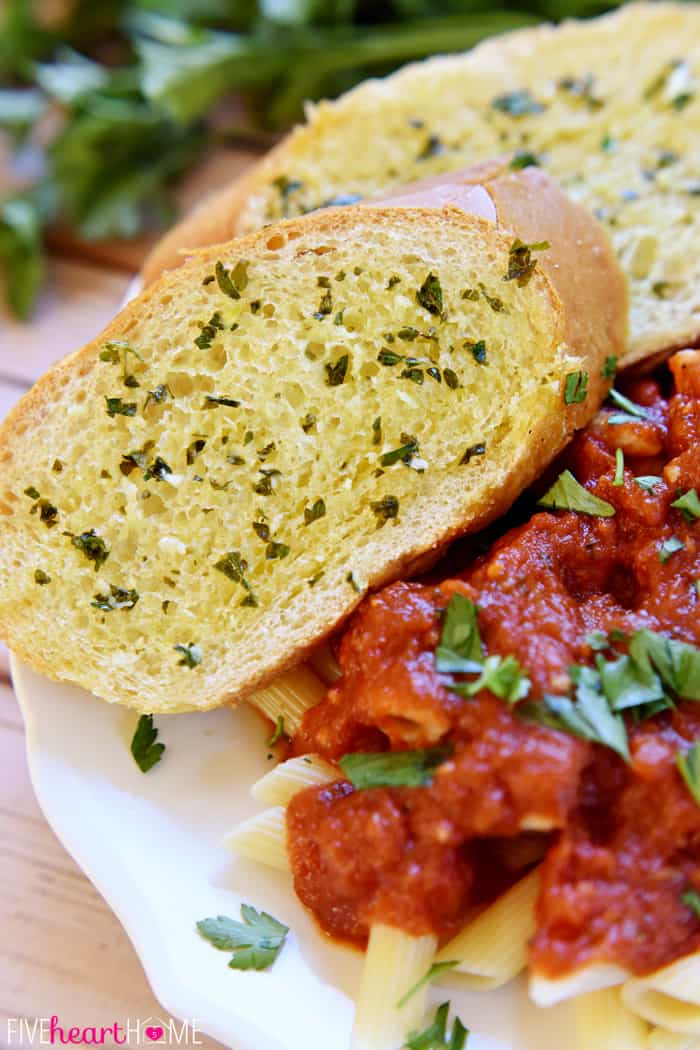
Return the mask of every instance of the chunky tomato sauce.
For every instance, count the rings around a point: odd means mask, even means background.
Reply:
[[[669,505],[684,491],[700,488],[700,351],[682,351],[669,362],[676,388],[666,397],[657,381],[643,378],[626,384],[625,393],[646,410],[646,418],[611,424],[608,408],[568,448],[564,464],[587,489],[614,506],[616,515],[603,518],[570,511],[537,513],[524,525],[509,532],[459,577],[437,584],[395,583],[364,601],[341,640],[338,656],[344,676],[306,716],[293,744],[294,753],[318,752],[333,761],[350,752],[413,750],[448,743],[452,750],[427,786],[355,790],[346,779],[298,794],[288,808],[288,842],[297,893],[329,934],[363,941],[371,924],[382,920],[416,934],[434,931],[443,938],[457,930],[471,907],[500,893],[514,877],[511,845],[537,833],[546,860],[530,962],[538,972],[556,976],[591,961],[611,961],[643,974],[700,946],[700,918],[680,898],[692,889],[700,894],[700,810],[678,772],[675,756],[700,738],[700,703],[686,702],[637,723],[627,715],[630,765],[609,748],[518,717],[517,708],[485,690],[467,700],[446,688],[457,676],[437,673],[435,659],[444,608],[457,591],[475,600],[486,653],[516,656],[532,681],[530,700],[569,691],[571,664],[593,665],[595,655],[585,637],[594,631],[633,633],[642,626],[700,647],[700,524]],[[624,484],[614,484],[616,472],[618,447],[624,451]],[[664,479],[645,490],[633,478],[658,475]]]

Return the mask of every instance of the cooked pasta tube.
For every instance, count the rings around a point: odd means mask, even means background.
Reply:
[[[593,964],[564,977],[555,979],[548,978],[535,974],[530,977],[528,990],[530,998],[537,1006],[546,1007],[580,995],[614,987],[622,984],[629,976],[628,971],[614,964]]]
[[[319,785],[339,779],[342,775],[334,766],[317,755],[304,755],[279,764],[252,785],[251,794],[255,799],[268,805],[285,806],[297,792],[311,786]]]
[[[700,1050],[700,1039],[691,1035],[676,1033],[660,1028],[656,1028],[651,1031],[648,1040],[648,1050]]]
[[[353,1029],[352,1050],[394,1050],[402,1045],[409,1032],[419,1027],[426,1008],[428,985],[427,980],[411,994],[406,996],[428,973],[434,957],[437,941],[433,935],[415,937],[391,926],[376,923],[371,929],[364,964]]]
[[[330,644],[326,643],[318,647],[310,654],[308,662],[312,669],[327,685],[331,685],[342,676],[342,671],[334,655]]]
[[[232,851],[251,860],[285,871],[290,871],[286,843],[285,807],[275,806],[242,822],[227,835],[224,841],[226,846]]]
[[[695,953],[677,960],[647,976],[628,980],[622,990],[623,999],[628,1008],[651,1023],[674,1032],[700,1036],[700,953]]]
[[[251,694],[247,699],[274,723],[281,717],[284,721],[285,732],[296,731],[301,723],[304,713],[322,699],[326,691],[326,686],[316,674],[306,666],[302,665],[280,675],[269,685]]]
[[[453,971],[461,974],[468,985],[475,989],[489,989],[499,987],[514,978],[526,965],[528,941],[535,931],[534,905],[540,888],[539,870],[534,869],[491,905],[483,911],[440,951],[436,961],[459,960]]]
[[[647,1050],[647,1025],[638,1017],[624,1008],[619,988],[609,988],[602,990],[585,993],[577,997],[574,1003],[577,1046],[579,1050]]]

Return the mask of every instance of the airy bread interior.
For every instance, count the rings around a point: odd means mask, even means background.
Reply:
[[[563,403],[565,376],[580,367],[599,370],[602,361],[575,358],[564,343],[562,305],[543,271],[535,266],[528,281],[506,280],[513,235],[454,208],[441,211],[367,208],[329,211],[205,252],[140,296],[95,342],[52,370],[14,410],[0,434],[0,632],[12,647],[48,675],[81,683],[99,696],[151,711],[204,708],[247,692],[299,658],[353,608],[368,587],[410,569],[413,559],[499,514],[564,443],[583,406]]]

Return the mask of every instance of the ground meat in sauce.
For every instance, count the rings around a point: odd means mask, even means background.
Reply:
[[[594,630],[631,632],[645,626],[700,646],[700,527],[669,506],[679,493],[700,485],[700,352],[683,350],[670,361],[677,392],[667,401],[655,380],[643,379],[626,384],[625,393],[648,410],[646,420],[610,425],[605,409],[567,450],[565,464],[586,487],[616,507],[615,517],[599,518],[570,512],[535,514],[527,524],[508,533],[461,577],[435,585],[396,583],[363,602],[343,638],[339,653],[343,677],[320,705],[308,712],[293,745],[295,753],[318,752],[333,760],[350,751],[415,749],[451,742],[453,755],[437,769],[430,787],[355,790],[346,782],[304,791],[291,801],[288,812],[288,840],[297,893],[329,933],[362,941],[372,922],[387,921],[414,933],[452,934],[474,902],[499,893],[508,877],[493,843],[529,830],[548,831],[543,890],[538,906],[538,930],[531,947],[531,962],[538,972],[555,975],[592,960],[616,961],[641,974],[700,946],[700,921],[679,897],[691,887],[700,892],[700,811],[677,773],[675,754],[700,737],[700,704],[684,703],[636,726],[629,724],[631,767],[607,749],[561,732],[522,722],[507,704],[485,691],[468,701],[445,689],[451,678],[434,671],[442,611],[456,590],[478,602],[480,629],[487,653],[514,654],[532,677],[532,699],[569,690],[568,666],[594,660],[585,635]],[[617,447],[625,451],[625,485],[614,486]],[[664,481],[647,492],[631,479],[640,475],[661,475]],[[662,562],[660,546],[674,536],[685,545]]]

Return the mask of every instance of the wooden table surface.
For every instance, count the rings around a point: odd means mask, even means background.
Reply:
[[[8,1029],[8,1019],[59,1017],[63,1026],[99,1026],[165,1016],[147,984],[140,962],[117,919],[50,830],[33,795],[26,762],[22,718],[11,687],[7,651],[0,645],[0,925],[0,1050],[9,1050],[19,1045]],[[0,419],[40,374],[60,357],[97,335],[118,309],[146,243],[135,244],[107,246],[97,253],[80,245],[63,246],[63,254],[51,256],[47,288],[31,323],[15,323],[0,303]],[[184,189],[183,200],[188,205],[241,169],[254,158],[247,150],[217,155]],[[196,1045],[211,1050],[221,1045],[199,1035]]]

